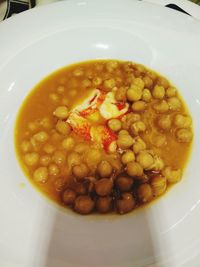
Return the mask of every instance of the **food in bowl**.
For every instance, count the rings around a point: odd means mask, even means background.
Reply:
[[[140,64],[115,60],[94,60],[67,66],[53,73],[39,83],[26,98],[18,114],[15,131],[15,142],[18,159],[25,173],[38,189],[61,205],[68,207],[81,214],[116,212],[120,214],[125,214],[140,206],[150,202],[166,192],[167,188],[172,184],[179,182],[188,159],[193,137],[192,120],[186,107],[176,88],[164,77]]]

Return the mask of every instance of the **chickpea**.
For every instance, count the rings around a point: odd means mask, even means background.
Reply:
[[[87,153],[88,149],[89,149],[89,145],[85,143],[81,143],[77,144],[74,148],[74,151],[81,154],[85,152]]]
[[[151,201],[153,197],[153,194],[151,186],[149,184],[145,183],[146,184],[141,184],[138,189],[137,192],[139,200],[143,203],[145,203]]]
[[[52,141],[57,143],[61,141],[62,137],[59,133],[55,132],[55,130],[52,131],[51,139]]]
[[[95,204],[93,200],[88,196],[84,195],[82,196],[78,196],[75,201],[75,205],[74,207],[75,211],[76,211],[81,214],[87,214],[91,213],[94,208]]]
[[[142,168],[147,170],[154,162],[153,156],[147,151],[144,150],[144,151],[139,152],[139,153],[136,158],[137,162],[142,166]]]
[[[121,134],[118,136],[117,145],[122,149],[126,149],[132,146],[133,144],[133,138],[128,134]]]
[[[137,154],[141,151],[146,149],[146,145],[142,138],[138,136],[139,137],[137,137],[134,139],[133,150],[135,154]]]
[[[122,125],[121,121],[118,119],[112,119],[108,121],[108,125],[111,130],[117,132],[121,129]]]
[[[54,93],[50,93],[49,95],[49,99],[53,102],[59,102],[59,98],[60,99],[58,95]]]
[[[153,108],[159,113],[164,113],[168,111],[169,110],[169,106],[167,102],[164,100],[160,100],[162,101],[155,103],[157,104],[154,104]]]
[[[159,99],[163,99],[165,95],[165,88],[162,86],[160,86],[156,85],[153,89],[152,94],[154,98]]]
[[[95,189],[96,193],[100,196],[107,196],[111,194],[113,187],[113,183],[111,179],[105,178],[101,178],[103,179],[98,180],[95,185]]]
[[[69,99],[65,97],[61,99],[63,100],[61,101],[62,105],[67,106],[69,103]]]
[[[100,162],[102,158],[102,152],[98,149],[92,148],[88,150],[86,155],[85,156],[85,162],[86,162],[88,166],[92,166],[93,167],[97,165],[99,162],[100,164]]]
[[[72,98],[76,96],[77,94],[77,90],[75,89],[71,90],[73,89],[69,90],[68,95],[68,96]]]
[[[57,88],[57,93],[62,94],[65,92],[65,86],[63,85],[59,85]]]
[[[82,162],[81,158],[80,154],[79,154],[76,152],[72,152],[72,153],[68,155],[68,160],[67,158],[68,165],[69,167],[73,167],[72,166],[81,164],[81,160]]]
[[[112,167],[111,164],[107,161],[103,160],[105,161],[102,161],[98,164],[97,169],[98,172],[101,177],[107,177],[111,176],[113,169],[112,171]]]
[[[133,135],[137,135],[142,132],[145,132],[146,130],[146,124],[145,126],[144,122],[140,121],[137,121],[131,125],[130,130]]]
[[[176,136],[179,142],[186,143],[190,142],[192,140],[193,136],[193,134],[191,130],[189,129],[180,129],[176,132]]]
[[[130,87],[127,91],[127,99],[130,101],[137,101],[141,99],[142,95],[142,89],[139,87],[134,85]]]
[[[114,79],[109,79],[105,80],[103,84],[107,92],[108,89],[108,91],[112,89],[112,88],[116,86],[116,83]]]
[[[126,130],[123,130],[119,131],[118,135],[129,135],[129,132]]]
[[[121,176],[119,177],[118,177],[116,181],[116,185],[120,190],[121,192],[130,191],[133,185],[134,181],[132,178],[125,176]]]
[[[140,164],[136,162],[132,161],[134,162],[129,162],[127,165],[127,174],[132,177],[138,177],[143,175],[143,170]]]
[[[38,131],[39,125],[37,122],[29,122],[28,125],[28,129],[33,132],[35,132],[37,129]]]
[[[166,96],[169,97],[174,97],[176,94],[176,88],[175,87],[171,87],[171,86],[167,88],[166,92]]]
[[[159,196],[163,194],[166,190],[167,186],[167,182],[165,177],[160,175],[158,175],[153,177],[152,176],[151,182],[151,186],[153,193],[154,196]]]
[[[33,178],[36,182],[41,183],[46,183],[48,179],[48,171],[47,167],[40,167],[34,171]]]
[[[189,128],[191,126],[191,122],[192,122],[190,117],[188,116],[183,115],[179,114],[177,114],[174,119],[174,123],[176,127],[181,128]]]
[[[158,122],[158,126],[162,129],[165,130],[169,130],[171,127],[171,123],[172,125],[171,119],[169,115],[163,115],[159,118]]]
[[[144,83],[144,86],[147,88],[151,88],[152,84],[153,86],[153,81],[149,76],[145,76],[143,79]]]
[[[48,140],[49,136],[45,131],[41,131],[39,132],[33,136],[36,141],[42,143],[46,142]]]
[[[66,122],[59,120],[56,125],[56,129],[60,134],[67,135],[71,132],[71,127],[68,122]]]
[[[65,106],[60,106],[58,107],[57,107],[53,114],[58,118],[61,119],[67,119],[69,114],[68,108]]]
[[[62,202],[63,200],[64,204],[69,205],[73,205],[75,201],[77,195],[75,191],[71,189],[67,189],[63,192],[62,197]]]
[[[99,77],[95,77],[93,80],[93,85],[96,86],[97,86],[101,85],[102,81],[103,80]]]
[[[101,213],[105,213],[109,212],[112,208],[112,198],[108,196],[106,197],[99,197],[96,202],[96,206],[97,210]]]
[[[60,172],[60,171],[57,165],[52,163],[53,164],[50,164],[48,169],[49,173],[49,175],[53,176],[57,176]]]
[[[135,205],[135,201],[133,195],[130,193],[123,193],[121,197],[121,199],[117,200],[116,204],[118,213],[120,214],[124,214],[129,212],[134,209]]]
[[[51,157],[48,155],[44,155],[40,157],[40,164],[43,166],[48,166],[51,161]]]
[[[73,149],[75,145],[75,139],[74,141],[73,137],[69,137],[65,138],[62,142],[62,146],[65,150],[69,151]]]
[[[86,164],[82,163],[81,164],[73,166],[72,168],[72,172],[75,177],[76,177],[77,181],[81,181],[89,174],[89,170]]]
[[[45,144],[45,146],[43,148],[44,152],[48,153],[46,154],[51,154],[55,151],[55,147],[53,145],[49,144]]]
[[[92,83],[89,79],[84,79],[82,82],[83,87],[87,88],[90,87],[91,87]]]
[[[126,150],[128,151],[124,152],[121,158],[122,163],[125,165],[129,162],[134,161],[135,160],[135,156],[133,151],[131,150]]]
[[[149,89],[145,88],[143,91],[142,96],[142,100],[146,102],[150,102],[152,98],[151,93]]]
[[[39,161],[39,157],[38,153],[34,152],[30,153],[25,154],[24,158],[25,164],[31,167],[37,165],[38,161]]]
[[[151,142],[154,146],[158,147],[162,147],[167,144],[167,140],[165,135],[163,134],[153,134],[151,138]]]
[[[52,159],[55,163],[59,165],[63,165],[64,164],[66,160],[66,156],[64,152],[62,151],[57,150],[57,151],[54,152]]]
[[[125,87],[120,87],[116,90],[115,95],[115,99],[118,101],[126,101],[127,97],[126,94],[127,96],[127,88]]]
[[[182,174],[181,169],[173,169],[170,167],[166,167],[162,172],[162,173],[166,178],[168,183],[176,183],[180,181],[181,179]]]
[[[133,103],[132,106],[132,110],[136,112],[140,112],[145,110],[146,108],[146,103],[143,101],[137,101]]]
[[[40,125],[46,129],[51,129],[53,125],[52,126],[52,122],[50,118],[46,117],[45,116],[42,120],[41,118]]]
[[[140,78],[135,78],[133,82],[134,85],[140,87],[138,88],[144,89],[144,85],[145,85],[143,80]]]
[[[140,114],[132,113],[133,112],[129,113],[122,118],[122,128],[126,130],[128,130],[130,128],[131,124],[135,122],[140,120],[141,118]]]
[[[73,71],[74,76],[78,77],[83,76],[84,72],[81,68],[78,68]]]
[[[164,162],[161,158],[161,157],[155,154],[153,157],[154,157],[154,163],[150,166],[149,170],[152,170],[159,171],[163,169],[165,164],[164,163]]]
[[[170,97],[167,102],[168,102],[169,108],[171,110],[175,111],[180,109],[181,108],[181,104],[180,100],[176,97]]]
[[[157,81],[157,83],[159,86],[163,86],[165,88],[169,87],[169,83],[167,79],[163,77],[159,77]]]
[[[116,61],[108,61],[106,64],[106,69],[110,72],[111,72],[117,68],[118,66],[118,62]]]
[[[87,185],[83,183],[76,183],[75,188],[76,193],[79,195],[84,195],[88,193]]]
[[[22,151],[25,152],[30,152],[32,147],[31,143],[28,141],[24,140],[21,144],[21,146],[20,146]]]

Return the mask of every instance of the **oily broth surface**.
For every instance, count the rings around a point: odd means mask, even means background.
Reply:
[[[36,167],[28,166],[24,163],[24,153],[21,148],[21,145],[24,140],[29,140],[37,131],[45,130],[50,136],[58,133],[55,129],[55,125],[58,119],[53,114],[56,108],[61,105],[67,106],[69,111],[83,102],[91,93],[94,89],[102,86],[96,86],[91,82],[90,86],[86,87],[82,84],[84,79],[91,81],[96,77],[100,77],[104,80],[116,77],[116,87],[124,86],[130,86],[129,73],[124,70],[123,65],[124,63],[119,61],[119,67],[111,73],[108,72],[106,65],[108,61],[104,60],[98,60],[96,61],[90,61],[76,64],[65,67],[53,73],[36,85],[24,101],[21,107],[17,118],[15,130],[15,142],[16,150],[20,165],[29,179],[37,188],[59,204],[64,205],[62,198],[63,189],[71,185],[71,172],[66,164],[59,166],[60,173],[56,176],[49,176],[47,183],[38,183],[34,181],[33,174]],[[191,146],[191,142],[184,143],[177,141],[175,137],[177,129],[172,127],[171,131],[164,131],[159,129],[156,121],[158,117],[163,115],[155,112],[153,108],[154,104],[159,100],[153,98],[151,102],[144,111],[139,113],[141,116],[141,120],[145,123],[147,128],[145,132],[140,134],[147,146],[154,150],[163,160],[166,166],[183,170],[187,162]],[[56,138],[49,138],[48,143],[51,143],[57,150],[62,151],[68,156],[69,152],[66,153],[61,144],[67,136],[59,134]],[[170,110],[164,113],[173,117],[177,114],[188,114],[187,108],[178,94],[177,98],[181,99],[182,105],[180,109],[172,112],[174,116]],[[157,135],[165,135],[166,139],[166,145],[159,147],[152,144],[152,138],[156,138]],[[72,132],[69,134],[75,139],[76,143],[82,142],[87,143],[89,147],[94,142],[84,140],[83,138]],[[46,118],[50,121],[51,126],[46,128],[41,125],[41,119]],[[78,68],[84,69],[84,76],[74,76],[74,71]],[[37,126],[36,130],[30,130],[27,126],[31,122],[36,122]],[[101,147],[102,159],[108,160],[110,158]],[[47,155],[42,149],[42,144],[37,152],[41,156]],[[137,201],[136,206],[145,204]],[[101,122],[108,123],[101,117]],[[143,77],[143,75],[138,72],[139,77]],[[153,72],[157,77],[161,76]],[[64,87],[64,91],[60,90]],[[38,162],[37,166],[41,165]],[[133,194],[135,195],[135,190]]]

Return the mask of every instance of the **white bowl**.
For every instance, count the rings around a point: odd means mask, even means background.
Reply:
[[[41,267],[122,267],[144,266],[155,262],[159,266],[200,266],[200,189],[199,168],[200,146],[198,139],[200,135],[200,81],[199,77],[200,69],[200,23],[188,16],[166,8],[129,0],[122,1],[118,0],[73,0],[50,5],[32,10],[16,16],[0,24],[0,156],[0,266]],[[179,89],[187,103],[193,118],[195,135],[193,149],[189,162],[182,181],[171,189],[167,194],[151,205],[125,216],[80,216],[70,212],[64,212],[57,206],[37,192],[24,176],[15,156],[13,137],[13,130],[17,112],[24,98],[33,86],[46,75],[58,68],[71,63],[98,58],[114,58],[139,62],[159,72],[169,78]]]

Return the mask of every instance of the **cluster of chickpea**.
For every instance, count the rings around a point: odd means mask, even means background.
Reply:
[[[189,115],[182,113],[183,106],[175,88],[171,86],[166,79],[146,70],[143,66],[134,64],[134,74],[131,63],[124,63],[124,71],[130,74],[127,82],[123,85],[120,80],[113,77],[105,80],[100,77],[93,78],[93,86],[101,86],[106,92],[113,91],[118,102],[129,102],[130,111],[120,118],[111,119],[106,122],[111,131],[116,134],[117,151],[109,155],[99,146],[76,138],[67,120],[69,113],[68,107],[62,103],[56,107],[53,113],[55,124],[48,118],[43,118],[37,126],[33,121],[28,124],[29,131],[35,132],[30,139],[22,141],[21,148],[24,154],[23,159],[26,166],[31,169],[34,181],[39,184],[48,184],[48,180],[52,178],[59,182],[61,177],[65,175],[69,177],[61,182],[56,190],[60,192],[61,200],[63,204],[73,208],[77,212],[81,214],[88,214],[94,211],[104,213],[115,211],[121,214],[129,212],[139,205],[150,201],[165,192],[168,184],[176,183],[181,179],[182,171],[165,165],[163,160],[145,141],[143,137],[148,131],[148,126],[143,119],[143,112],[148,111],[156,113],[156,126],[161,132],[170,131],[173,127],[177,142],[189,143],[192,139],[191,119]],[[119,66],[118,61],[107,61],[106,70],[112,74]],[[84,75],[83,69],[77,68],[73,73],[76,78]],[[82,85],[86,88],[91,86],[90,78],[83,78]],[[67,167],[67,173],[62,172]],[[160,144],[162,140],[155,140]],[[50,99],[53,100],[52,93]]]

